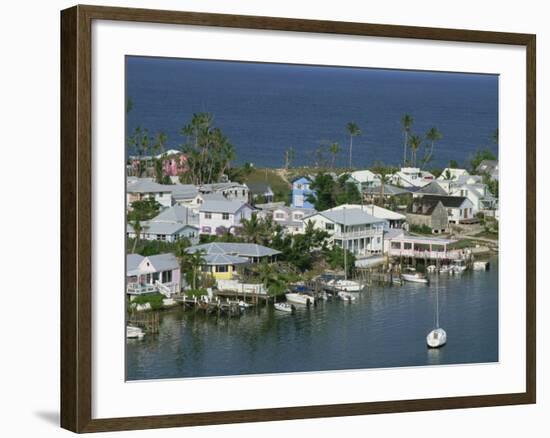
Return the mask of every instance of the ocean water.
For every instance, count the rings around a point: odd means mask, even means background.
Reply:
[[[292,146],[296,151],[295,165],[311,165],[318,145],[337,142],[343,147],[336,164],[346,164],[349,139],[345,127],[352,120],[360,126],[362,135],[354,139],[353,162],[355,167],[364,167],[379,161],[396,165],[403,159],[403,136],[400,120],[405,112],[414,117],[413,133],[422,135],[434,125],[444,136],[436,145],[431,167],[444,166],[452,159],[464,164],[478,148],[488,148],[497,154],[499,148],[490,139],[498,124],[498,75],[489,75],[331,67],[137,57],[126,57],[126,91],[134,106],[127,116],[127,133],[139,125],[154,133],[161,131],[168,135],[168,147],[178,148],[184,141],[180,131],[196,112],[209,112],[214,115],[215,123],[229,138],[237,152],[237,163],[252,162],[257,166],[280,167],[284,164],[284,150]]]
[[[374,287],[362,292],[356,302],[346,303],[338,299],[333,299],[309,308],[302,307],[292,314],[275,311],[272,306],[247,310],[241,317],[207,316],[200,312],[176,310],[161,313],[160,334],[147,335],[141,340],[128,340],[126,350],[127,380],[317,371],[495,362],[499,360],[498,275],[498,257],[492,257],[490,271],[468,271],[459,276],[439,275],[440,326],[446,330],[449,342],[440,349],[435,350],[426,348],[426,335],[434,328],[435,279],[429,284],[406,283],[402,286]]]

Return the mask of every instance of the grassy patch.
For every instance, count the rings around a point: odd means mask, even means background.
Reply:
[[[478,237],[490,239],[494,240],[498,240],[499,235],[497,231],[488,230],[484,230],[474,235],[474,237]]]
[[[462,239],[455,243],[448,245],[448,249],[460,249],[471,248],[476,246],[476,242],[468,239]]]
[[[159,293],[154,293],[150,294],[145,294],[136,296],[132,301],[132,303],[139,304],[144,304],[149,303],[152,310],[160,310],[163,306],[163,300],[165,296]]]
[[[244,179],[244,182],[256,183],[263,182],[268,183],[274,193],[276,198],[287,201],[289,198],[291,187],[289,183],[280,176],[275,169],[257,168],[250,172]]]

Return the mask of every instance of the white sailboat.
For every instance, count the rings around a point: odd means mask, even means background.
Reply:
[[[362,290],[363,286],[359,282],[352,280],[348,280],[347,275],[347,259],[348,241],[345,236],[346,230],[346,209],[344,206],[343,210],[344,226],[344,235],[343,239],[342,246],[344,250],[344,279],[335,279],[330,281],[329,284],[335,288],[340,291],[349,292],[358,292]]]
[[[439,348],[445,345],[447,341],[447,335],[444,329],[439,326],[439,282],[440,281],[436,280],[436,292],[435,315],[435,328],[427,335],[426,340],[427,344],[429,348]]]

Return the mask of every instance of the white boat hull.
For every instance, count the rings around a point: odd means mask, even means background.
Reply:
[[[416,274],[402,274],[402,279],[405,281],[419,283],[424,283],[424,284],[428,283],[428,279],[424,277],[419,276]]]
[[[138,327],[128,326],[126,328],[126,337],[129,339],[139,339],[143,338],[145,334],[142,329]]]
[[[358,282],[350,280],[333,280],[328,284],[331,286],[337,289],[338,290],[348,292],[358,292],[362,290],[363,286]]]
[[[445,345],[447,341],[447,336],[445,330],[438,328],[431,331],[427,336],[426,341],[429,348],[439,348]]]
[[[283,312],[291,313],[292,311],[293,310],[291,305],[287,303],[275,303],[274,306],[275,310],[277,310]]]
[[[305,294],[299,293],[287,293],[286,295],[285,293],[286,300],[291,303],[304,305],[313,304],[314,304],[314,298],[311,296]]]
[[[340,291],[339,293],[338,291],[338,297],[343,300],[348,301],[355,301],[356,299],[356,297],[352,294],[348,292],[344,291]]]

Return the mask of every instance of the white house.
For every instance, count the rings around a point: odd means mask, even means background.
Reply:
[[[459,168],[445,168],[437,179],[441,181],[451,179],[451,180],[455,179],[455,180],[463,176],[470,176],[469,172],[465,169]]]
[[[435,179],[435,176],[429,172],[418,169],[420,168],[408,167],[404,167],[390,177],[391,183],[398,186],[403,187],[422,187],[428,184]]]
[[[203,202],[199,209],[199,214],[200,234],[216,235],[225,231],[234,232],[241,224],[242,219],[250,219],[253,211],[255,211],[250,205],[244,202],[225,200],[212,200],[208,199]]]
[[[204,184],[198,187],[199,192],[202,194],[216,194],[223,195],[226,199],[231,200],[243,202],[248,202],[249,198],[249,189],[247,185],[236,182],[218,182],[220,183]]]
[[[306,222],[311,221],[316,229],[322,230],[328,232],[330,236],[330,242],[335,245],[349,249],[355,255],[359,257],[382,253],[383,249],[383,240],[384,230],[387,225],[385,220],[377,218],[367,213],[359,208],[343,208],[334,210],[319,212],[307,218]]]
[[[468,198],[459,196],[424,195],[420,200],[423,204],[433,204],[440,202],[447,211],[448,221],[450,224],[454,224],[471,222],[475,218],[474,205]]]
[[[495,210],[497,207],[497,199],[489,191],[486,184],[480,183],[475,184],[465,184],[451,188],[450,196],[459,196],[468,198],[473,203],[474,214],[480,211]]]
[[[181,282],[181,274],[179,264],[174,254],[170,253],[165,253],[146,257],[136,254],[128,254],[126,265],[126,292],[130,295],[136,295],[159,292],[167,296],[180,292]]]
[[[375,187],[380,185],[380,177],[371,171],[369,170],[359,170],[350,173],[349,177],[349,181],[354,183],[357,187],[360,192],[361,192],[368,187]]]
[[[403,225],[406,220],[406,216],[388,209],[372,204],[359,205],[357,204],[344,204],[325,211],[333,211],[342,210],[345,208],[348,210],[355,209],[359,209],[369,214],[374,217],[385,221],[385,230],[389,230],[391,228],[400,229]]]
[[[131,208],[131,203],[135,201],[151,198],[155,199],[162,207],[170,207],[172,204],[172,185],[165,185],[159,184],[148,178],[141,178],[129,177],[127,178],[126,197],[126,202],[127,208]]]

